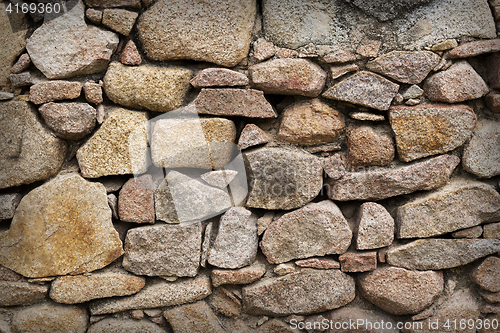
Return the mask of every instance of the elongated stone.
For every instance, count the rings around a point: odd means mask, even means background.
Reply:
[[[53,101],[69,99],[74,99],[80,96],[82,88],[82,84],[80,82],[76,82],[60,80],[53,80],[45,82],[36,84],[30,87],[30,101],[35,104],[41,104]]]
[[[264,265],[258,265],[258,264],[235,270],[229,270],[213,269],[212,272],[211,278],[213,286],[216,287],[226,284],[248,284],[253,282],[259,279],[265,274],[266,270]]]
[[[55,103],[51,102],[43,105],[38,109],[48,127],[55,131],[57,136],[69,140],[77,140],[81,139],[92,132],[96,124],[96,120],[97,112],[93,107],[86,103]]]
[[[4,307],[7,306],[12,306],[25,305],[36,302],[46,297],[48,293],[48,285],[38,285],[23,281],[4,281],[0,280],[0,306]]]
[[[249,79],[245,74],[224,68],[208,68],[203,70],[194,77],[190,82],[192,86],[196,88],[209,87],[240,86],[244,86],[249,83]]]
[[[447,53],[446,57],[451,59],[456,58],[463,58],[474,57],[483,54],[496,52],[500,52],[500,39],[495,39],[491,40],[480,40],[463,44],[455,48]]]

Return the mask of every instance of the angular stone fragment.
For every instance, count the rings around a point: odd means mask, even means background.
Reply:
[[[358,331],[365,333],[397,333],[401,332],[397,328],[397,323],[390,317],[384,313],[361,309],[353,307],[345,307],[329,312],[328,317],[329,323],[333,322],[333,327],[335,328],[335,323],[346,323],[350,324],[353,323],[350,328],[344,324],[344,328],[337,329],[328,329],[325,333],[352,333]],[[382,325],[378,325],[379,329],[376,328],[375,323],[380,323],[384,322],[384,328],[381,328]],[[360,325],[355,324],[357,321]]]
[[[121,54],[119,59],[122,64],[127,65],[140,65],[142,61],[141,55],[140,54],[137,49],[136,44],[132,41],[134,40],[129,40],[125,46]]]
[[[18,87],[22,87],[29,86],[33,85],[33,79],[30,72],[23,72],[25,73],[14,74],[10,74],[9,77],[10,82],[12,86],[16,88]]]
[[[92,8],[88,8],[85,13],[86,17],[94,24],[97,25],[101,24],[102,20],[103,12]]]
[[[300,95],[310,97],[317,97],[321,92],[324,86],[327,75],[320,66],[304,59],[289,59],[277,59],[254,65],[249,68],[249,73],[252,86],[258,89],[262,90],[266,93],[292,95]]]
[[[139,332],[146,333],[165,333],[165,330],[161,328],[157,325],[153,323],[148,320],[138,320],[118,318],[106,318],[94,324],[89,328],[88,333],[135,333]]]
[[[211,278],[213,286],[216,287],[227,284],[248,284],[253,282],[259,279],[265,274],[266,270],[264,265],[257,265],[259,264],[245,267],[235,270],[229,270],[213,269],[212,272]]]
[[[332,79],[336,79],[350,72],[356,71],[360,68],[357,65],[353,64],[346,64],[348,65],[332,66],[331,66],[329,71]]]
[[[69,99],[74,99],[80,96],[82,85],[80,82],[75,82],[60,80],[54,80],[36,84],[30,87],[30,101],[35,104],[41,104],[49,102],[54,101]]]
[[[282,209],[287,210],[301,207],[316,197],[322,186],[322,172],[323,168],[319,159],[313,155],[298,151],[281,148],[265,148],[244,154],[246,160],[247,172],[250,178],[250,191],[246,205],[248,207],[270,209]]]
[[[55,131],[58,137],[69,140],[78,140],[89,134],[94,128],[96,124],[96,118],[97,112],[93,107],[86,103],[55,103],[51,102],[42,105],[39,109],[39,111],[48,127]]]
[[[122,9],[105,9],[103,13],[102,24],[111,29],[123,35],[128,36],[133,27],[138,16],[138,13]]]
[[[500,239],[500,223],[492,223],[490,224],[484,225],[483,230],[483,237],[487,239]]]
[[[87,311],[76,306],[70,306],[51,303],[44,303],[21,309],[20,311],[16,312],[12,319],[12,328],[14,332],[46,333],[47,332],[62,332],[85,333],[87,329],[87,325],[89,318]]]
[[[419,86],[414,84],[415,85],[410,86],[402,95],[404,99],[412,99],[420,97],[423,93],[424,92]]]
[[[12,306],[25,305],[36,302],[46,297],[48,293],[48,285],[38,285],[27,282],[21,281],[16,282],[10,281],[0,281],[0,306],[4,307],[7,306]]]
[[[257,220],[257,225],[258,235],[260,236],[269,226],[273,220],[274,218],[274,212],[272,211],[267,211],[264,215]]]
[[[122,272],[105,271],[86,276],[82,275],[72,276],[61,276],[57,278],[51,283],[50,298],[59,303],[70,304],[84,303],[91,300],[110,297],[131,295],[141,290],[145,284],[145,278],[136,276]]]
[[[119,194],[118,208],[120,220],[127,222],[142,223],[155,223],[154,198],[154,187],[151,175],[146,175],[132,178],[124,184]]]
[[[185,333],[194,333],[217,332],[226,332],[226,330],[222,327],[217,318],[208,305],[203,301],[199,301],[199,302],[170,309],[164,312],[165,317],[173,328],[174,332]]]
[[[216,2],[208,2],[197,0],[186,0],[169,1],[161,0],[150,7],[141,15],[137,27],[140,40],[149,58],[161,61],[181,59],[187,59],[210,62],[227,67],[232,67],[236,65],[247,56],[250,45],[252,29],[257,11],[255,0],[249,1],[244,0]]]
[[[415,270],[438,270],[451,268],[467,264],[484,256],[500,251],[500,240],[492,239],[420,239],[407,244],[390,248],[387,252],[387,261],[390,265]]]
[[[18,74],[24,71],[28,68],[31,63],[31,60],[28,54],[27,53],[23,53],[19,58],[16,63],[12,66],[11,73],[16,74]]]
[[[343,80],[327,90],[322,96],[329,99],[339,100],[368,107],[374,108],[380,110],[388,110],[392,100],[398,92],[399,85],[392,82],[376,74],[365,71],[361,71]]]
[[[128,231],[125,243],[125,254],[123,260],[123,267],[127,270],[137,275],[158,276],[188,276],[193,277],[197,275],[199,266],[202,237],[202,228],[200,223],[183,225],[160,225],[148,227],[135,228]]]
[[[343,177],[337,180],[331,179],[326,180],[328,195],[332,200],[346,201],[353,200],[379,200],[398,195],[411,193],[417,191],[435,189],[444,186],[447,182],[451,174],[460,161],[458,157],[450,155],[443,155],[419,162],[394,168],[383,168],[361,172],[349,172],[344,174]]]
[[[115,109],[108,116],[108,117],[101,126],[83,146],[78,150],[76,155],[81,171],[83,177],[94,178],[110,175],[130,174],[135,173],[139,174],[146,171],[147,132],[147,114],[143,112],[139,112],[122,109]],[[112,142],[109,138],[113,138]]]
[[[240,299],[234,294],[223,287],[215,289],[210,298],[209,303],[214,310],[226,317],[236,318],[240,316],[242,307]]]
[[[184,279],[173,282],[167,282],[163,280],[155,280],[136,294],[131,296],[94,301],[90,306],[90,311],[92,315],[97,315],[120,312],[135,309],[142,309],[164,307],[193,302],[204,298],[211,294],[211,290],[210,279],[205,275],[198,275],[198,277],[191,279]]]
[[[339,137],[344,127],[344,119],[342,114],[328,105],[317,99],[307,100],[296,103],[285,109],[283,113],[279,130],[276,139],[302,145],[314,145],[335,142]]]
[[[424,238],[443,234],[461,229],[468,228],[485,223],[500,220],[500,195],[489,185],[476,181],[455,180],[446,186],[431,193],[418,196],[411,201],[399,207],[396,214],[397,234],[399,238]]]
[[[311,203],[302,208],[284,215],[269,226],[265,232],[260,245],[263,253],[269,262],[275,264],[286,262],[291,260],[331,254],[340,254],[345,252],[351,243],[352,233],[340,209],[332,201],[326,200],[318,203]]]
[[[365,272],[375,270],[377,267],[377,252],[373,251],[371,252],[364,252],[360,253],[354,252],[348,252],[343,254],[339,256],[340,263],[342,272]]]
[[[394,220],[384,206],[373,202],[366,202],[361,205],[356,221],[357,228],[356,233],[356,249],[361,250],[380,248],[391,245],[394,238]]]
[[[196,108],[197,114],[204,114],[228,116],[240,116],[252,118],[277,118],[276,112],[268,101],[266,100],[262,91],[251,89],[241,89],[219,88],[207,89],[203,88],[194,101]]]
[[[476,268],[472,271],[471,276],[471,280],[478,285],[483,289],[490,292],[500,292],[500,258],[496,257],[488,257]]]
[[[99,104],[103,102],[102,89],[101,85],[92,81],[88,81],[83,84],[83,88],[85,97],[88,102],[91,103],[95,104]]]
[[[14,98],[16,96],[12,93],[0,91],[0,101],[6,101]]]
[[[291,328],[291,325],[287,324],[286,324],[280,320],[276,319],[271,319],[263,324],[263,325],[259,327],[258,331],[255,332],[260,333],[277,333],[275,332],[284,333],[294,333],[301,332],[296,329]],[[268,317],[264,317],[262,318],[266,318]]]
[[[448,52],[446,56],[448,58],[463,58],[474,57],[483,54],[496,52],[500,52],[500,39],[494,39],[492,40],[482,40],[466,43],[459,46]]]
[[[247,124],[243,129],[241,133],[240,137],[238,141],[238,145],[241,150],[254,146],[267,143],[268,139],[266,135],[257,125],[251,124]]]
[[[484,229],[480,226],[476,226],[474,227],[473,227],[457,231],[452,233],[452,237],[455,238],[479,238],[482,234]]]
[[[465,147],[463,155],[463,166],[465,170],[481,178],[489,178],[500,174],[500,146],[499,142],[500,138],[500,121],[490,120],[482,120],[478,125],[471,139]]]
[[[324,161],[324,170],[327,175],[330,179],[338,179],[342,177],[345,173],[346,171],[346,166],[345,155],[341,154],[335,154],[331,156],[331,157]]]
[[[196,75],[190,82],[192,86],[196,88],[211,87],[223,87],[244,86],[249,83],[249,79],[245,74],[224,68],[206,68]]]
[[[299,266],[300,267],[306,267],[318,269],[339,269],[341,265],[337,261],[329,259],[323,258],[309,258],[311,259],[306,259],[295,261],[295,265]]]
[[[443,292],[444,287],[443,272],[425,271],[412,271],[401,268],[391,267],[384,267],[371,272],[360,275],[357,281],[361,294],[363,297],[383,310],[396,315],[416,314],[423,310],[432,304],[437,297]]]
[[[277,265],[273,270],[276,275],[283,276],[292,273],[296,271],[296,268],[294,264],[292,263],[284,263]]]
[[[238,172],[234,170],[215,170],[217,171],[212,171],[201,175],[200,177],[209,185],[224,189],[228,186],[237,174]]]
[[[355,283],[353,278],[348,275],[337,270],[318,270],[304,269],[304,270],[277,278],[268,279],[264,280],[242,289],[244,307],[246,312],[253,315],[287,316],[291,314],[304,315],[321,312],[341,307],[347,304],[353,300],[355,296]]]
[[[10,229],[0,236],[0,264],[17,272],[27,277],[41,277],[89,272],[104,267],[123,254],[122,245],[117,233],[111,222],[111,211],[108,206],[105,188],[100,184],[88,182],[76,174],[68,174],[59,177],[29,192],[21,201],[12,222]]]
[[[262,61],[270,58],[275,55],[276,51],[274,44],[271,42],[267,42],[257,43],[258,42],[254,43],[254,56],[258,61]]]
[[[0,194],[0,220],[11,219],[14,215],[16,209],[19,203],[23,196],[19,193],[8,193],[6,194]]]
[[[258,245],[257,226],[256,227],[257,217],[248,210],[242,207],[233,207],[226,212],[221,218],[218,233],[214,243],[209,253],[208,262],[212,265],[222,268],[239,268],[251,264],[255,259],[257,252]]]
[[[433,51],[446,51],[454,48],[458,46],[458,41],[457,43],[456,39],[447,39],[447,40],[440,42],[432,46],[431,49]]]
[[[469,63],[463,60],[453,64],[453,65],[444,71],[431,75],[424,83],[424,90],[426,95],[431,101],[435,101],[451,103],[455,103],[479,98],[485,95],[489,92],[489,88],[484,81]]]
[[[154,196],[155,204],[155,211],[156,219],[170,223],[179,223],[179,221],[175,205],[167,181],[163,178],[159,183],[155,184]]]
[[[346,130],[347,146],[347,164],[353,167],[362,166],[370,166],[379,165],[383,166],[389,164],[394,158],[395,152],[393,139],[389,129],[384,126],[379,126],[355,125],[350,127]]]
[[[160,112],[167,112],[180,107],[184,100],[189,87],[189,80],[192,75],[192,71],[184,68],[176,67],[163,67],[151,65],[144,65],[136,67],[125,66],[118,62],[112,62],[109,66],[104,79],[104,88],[107,96],[114,102],[130,108],[145,109]]]

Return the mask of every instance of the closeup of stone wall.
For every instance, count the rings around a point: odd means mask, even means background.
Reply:
[[[500,332],[500,38],[500,0],[101,0],[33,1],[3,0],[0,9],[0,333],[41,332],[105,333],[160,332],[188,333],[369,332]]]

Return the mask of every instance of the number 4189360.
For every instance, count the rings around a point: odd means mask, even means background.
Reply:
[[[31,4],[24,3],[20,4],[16,3],[16,4],[9,3],[7,7],[6,6],[6,10],[9,14],[13,13],[21,13],[25,14],[30,13],[32,14],[37,13],[43,14],[46,13],[48,14],[53,13],[58,13],[61,11],[61,7],[60,3],[53,3],[55,4],[49,3],[29,3]]]

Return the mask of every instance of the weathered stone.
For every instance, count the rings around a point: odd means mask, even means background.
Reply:
[[[399,85],[392,82],[376,74],[365,71],[361,71],[343,80],[327,90],[322,96],[329,99],[339,100],[368,107],[374,108],[380,110],[388,110],[392,101],[399,89]]]
[[[102,24],[111,29],[123,35],[128,36],[133,27],[138,16],[138,13],[122,9],[105,9],[103,13]]]
[[[10,281],[14,282],[18,281],[22,279],[22,276],[9,269],[5,267],[0,265],[0,280],[3,281]]]
[[[339,208],[332,201],[326,200],[318,203],[311,203],[302,208],[284,215],[272,223],[265,232],[260,245],[263,253],[269,262],[274,264],[286,262],[293,259],[298,259],[316,256],[323,256],[329,254],[341,254],[346,252],[351,242],[352,234],[347,222]]]
[[[77,75],[99,73],[107,67],[109,61],[119,42],[118,34],[92,26],[87,26],[84,19],[84,5],[79,1],[75,6],[66,13],[45,23],[35,31],[27,41],[26,48],[34,65],[49,79],[56,79],[72,77]]]
[[[101,85],[92,81],[88,81],[83,84],[83,88],[85,97],[88,102],[91,103],[95,104],[99,104],[103,102],[102,89]]]
[[[120,191],[119,196],[118,208],[119,212],[120,220],[127,222],[142,223],[155,223],[154,198],[154,187],[151,175],[143,175],[143,176],[131,178],[130,180],[125,183]]]
[[[59,80],[54,80],[36,84],[30,87],[30,101],[35,104],[40,104],[55,101],[69,99],[74,99],[79,97],[81,92],[82,86],[81,82],[75,82]]]
[[[139,0],[84,0],[86,4],[90,7],[106,8],[125,7],[140,8],[141,6],[141,1]]]
[[[199,267],[202,238],[202,226],[198,223],[183,225],[160,225],[147,227],[135,228],[128,231],[125,243],[125,254],[123,260],[123,267],[127,270],[137,275],[158,276],[188,276],[193,277],[197,275]]]
[[[14,74],[10,74],[9,77],[10,82],[13,87],[22,87],[29,86],[33,85],[33,79],[30,72],[22,72],[24,73]]]
[[[241,307],[242,309],[241,301],[234,294],[223,287],[220,287],[215,289],[209,299],[209,303],[214,309],[216,311],[226,317],[237,318],[241,315]]]
[[[268,139],[266,135],[257,125],[251,124],[247,124],[243,129],[241,133],[240,137],[238,141],[238,145],[241,150],[254,146],[267,143]]]
[[[317,99],[307,100],[296,103],[285,109],[276,139],[280,140],[303,145],[314,145],[335,142],[339,137],[344,127],[344,123],[343,114]]]
[[[250,286],[242,288],[244,308],[248,314],[259,315],[286,316],[292,314],[298,314],[296,315],[317,313],[341,307],[352,301],[355,296],[355,283],[353,278],[348,275],[337,270],[317,270],[305,269],[295,273],[290,274],[282,277],[263,280]]]
[[[329,71],[332,79],[336,79],[350,72],[356,71],[360,69],[359,68],[358,66],[354,64],[346,64],[348,65],[332,66],[331,66]]]
[[[0,220],[11,219],[14,215],[16,209],[19,203],[23,196],[19,193],[9,193],[7,194],[0,194]]]
[[[484,81],[469,63],[463,60],[453,64],[453,65],[446,70],[432,75],[424,83],[424,90],[426,95],[431,101],[435,101],[451,103],[455,103],[479,98],[485,95],[489,92],[489,88]]]
[[[92,132],[96,124],[96,118],[97,112],[93,107],[86,103],[56,103],[50,102],[43,105],[38,109],[48,127],[54,131],[58,137],[70,140],[77,140],[81,139]]]
[[[0,281],[0,306],[9,306],[26,305],[31,303],[36,302],[46,297],[48,293],[48,285],[38,285],[27,282],[21,281],[16,282],[10,281]]]
[[[419,86],[414,84],[415,85],[410,86],[402,95],[404,99],[414,99],[420,97],[423,93],[424,92]]]
[[[160,112],[167,112],[180,107],[184,100],[189,87],[189,80],[192,75],[192,71],[184,68],[176,67],[164,67],[149,65],[144,65],[135,67],[125,66],[118,62],[112,62],[109,66],[104,79],[104,88],[107,96],[114,102],[131,108],[144,109]]]
[[[103,12],[99,10],[96,10],[92,8],[88,8],[85,13],[86,16],[93,24],[97,25],[101,24],[102,20]]]
[[[465,147],[463,155],[463,166],[465,170],[481,178],[489,178],[500,174],[500,146],[498,143],[500,139],[500,122],[493,120],[484,120],[479,122],[477,127],[473,134],[472,138]]]
[[[254,65],[248,68],[252,87],[262,90],[266,93],[274,94],[299,95],[310,97],[317,97],[323,89],[327,75],[320,66],[304,59],[277,59]]]
[[[447,40],[440,42],[432,46],[431,49],[433,51],[446,51],[454,48],[458,46],[458,41],[457,43],[456,39],[447,39]]]
[[[479,289],[479,292],[486,302],[491,303],[496,303],[500,302],[500,292],[494,293],[489,292],[481,289]]]
[[[129,296],[118,298],[114,298],[94,301],[90,306],[90,311],[92,315],[96,315],[120,312],[128,310],[164,307],[193,302],[204,298],[211,294],[211,287],[209,278],[205,275],[199,275],[193,279],[184,279],[173,282],[169,282],[162,280],[155,280],[136,294]]]
[[[274,212],[272,211],[266,211],[263,216],[258,219],[257,222],[257,228],[258,234],[259,236],[264,233],[272,222],[274,218]]]
[[[344,63],[353,61],[357,60],[357,59],[356,55],[347,50],[340,47],[334,47],[334,50],[333,50],[327,54],[322,57],[321,60],[326,63]]]
[[[485,225],[484,224],[483,231],[483,237],[487,239],[499,239],[500,241],[500,223],[493,223]]]
[[[209,222],[206,226],[204,232],[202,245],[201,249],[200,264],[201,267],[206,267],[209,252],[212,245],[215,237],[213,228],[214,222]]]
[[[444,105],[428,104],[426,105],[410,107],[404,106],[399,106],[391,107],[389,111],[389,120],[392,128],[395,135],[399,158],[403,161],[407,162],[431,155],[444,153],[454,149],[462,145],[471,136],[476,124],[476,117],[473,110],[467,106],[463,105],[454,105],[450,106]]]
[[[393,51],[383,55],[374,60],[368,62],[366,68],[370,70],[384,75],[403,83],[414,84],[420,84],[430,72],[440,61],[440,57],[434,53],[429,51],[416,51],[412,52],[406,51]]]
[[[194,77],[190,82],[192,86],[196,88],[211,87],[224,87],[243,86],[247,85],[249,81],[248,77],[244,74],[231,70],[224,68],[208,68],[203,70]]]
[[[474,227],[473,227],[457,231],[452,233],[452,237],[455,238],[479,238],[482,234],[484,229],[480,226],[476,226]]]
[[[446,56],[448,58],[463,58],[474,57],[483,54],[496,52],[500,52],[500,39],[494,39],[492,40],[482,40],[466,43],[459,46],[448,52]]]
[[[270,58],[275,55],[276,51],[276,50],[273,43],[271,42],[265,42],[257,43],[258,42],[254,43],[254,56],[258,61],[262,61]]]
[[[379,2],[368,2],[360,0],[348,0],[346,1],[358,7],[362,10],[367,14],[375,17],[380,21],[386,21],[391,20],[410,10],[414,7],[418,5],[427,3],[430,0],[394,0]]]
[[[110,297],[131,295],[141,290],[145,285],[145,278],[132,275],[125,272],[104,271],[87,276],[82,275],[72,276],[61,276],[57,278],[51,283],[50,298],[59,303],[70,304],[83,303],[91,300]]]
[[[340,267],[340,263],[334,260],[323,258],[308,258],[310,259],[306,259],[295,261],[295,265],[299,266],[300,267],[306,267],[318,269],[339,269]]]
[[[471,276],[471,280],[478,285],[483,289],[490,292],[500,292],[500,258],[494,257],[488,257],[476,268],[472,271]]]
[[[387,210],[382,205],[372,202],[366,202],[361,205],[356,221],[357,228],[355,233],[356,235],[356,249],[360,250],[373,249],[379,248],[391,245],[394,238],[394,220]]]
[[[218,170],[216,171],[212,171],[201,175],[200,177],[208,184],[215,187],[221,188],[223,189],[227,187],[230,182],[234,179],[238,172],[234,170]]]
[[[172,196],[167,180],[163,179],[158,183],[156,184],[154,192],[155,207],[155,211],[156,219],[169,223],[179,223],[178,217],[175,204],[173,200]]]
[[[197,114],[205,114],[227,116],[240,116],[252,118],[277,118],[276,112],[268,101],[266,100],[262,91],[251,89],[242,89],[220,88],[207,89],[203,88],[194,101]]]
[[[432,304],[437,297],[443,292],[444,287],[443,272],[425,271],[412,271],[401,268],[393,267],[384,267],[371,272],[360,275],[357,282],[362,296],[366,299],[385,311],[397,315],[417,314]]]
[[[347,145],[347,164],[354,167],[361,166],[370,166],[379,165],[383,166],[389,164],[394,158],[395,152],[393,139],[388,128],[379,126],[378,127],[363,125],[350,126],[346,131]]]
[[[153,323],[148,320],[139,320],[128,319],[106,318],[92,325],[87,332],[90,333],[135,333],[139,332],[146,333],[165,333],[165,330]]]
[[[476,181],[455,180],[446,186],[431,193],[418,196],[411,201],[399,207],[396,214],[397,234],[399,238],[424,238],[443,234],[489,222],[494,222],[500,220],[500,195],[489,185]]]
[[[213,286],[216,287],[227,284],[248,284],[253,282],[261,278],[265,274],[266,270],[264,266],[257,264],[235,270],[229,270],[213,269],[212,272],[211,278]]]
[[[109,114],[107,118],[101,126],[83,146],[78,150],[76,155],[81,171],[83,177],[92,178],[97,178],[102,176],[113,175],[130,174],[134,173],[139,174],[146,171],[146,162],[147,140],[146,130],[147,120],[147,114],[143,112],[139,112],[122,109],[115,109]]]
[[[149,57],[155,60],[163,61],[179,59],[187,59],[210,62],[227,67],[232,67],[236,65],[247,56],[249,50],[252,30],[257,10],[255,1],[244,1],[206,2],[198,0],[180,1],[166,1],[162,0],[154,4],[141,15],[137,27],[140,41]]]
[[[395,320],[384,313],[361,309],[353,307],[345,307],[330,312],[327,317],[330,323],[333,323],[333,326],[326,330],[326,333],[353,333],[357,331],[365,333],[399,333]],[[335,328],[335,323],[344,323],[344,322],[349,324],[358,322],[360,325],[355,324],[350,326],[343,325],[344,328],[339,329]],[[383,327],[374,323],[380,323],[384,322]]]
[[[324,170],[327,175],[330,179],[338,179],[340,178],[345,174],[346,170],[346,166],[345,155],[338,153],[340,154],[335,154],[331,156],[331,157],[324,161]]]
[[[76,306],[70,306],[51,303],[46,303],[24,308],[14,314],[12,321],[12,328],[14,332],[25,333],[65,332],[84,333],[86,332],[89,317],[86,311]]]
[[[140,65],[142,61],[142,58],[140,54],[137,49],[136,44],[132,41],[134,40],[129,40],[125,46],[121,54],[119,59],[122,64],[127,65]]]
[[[76,174],[68,174],[59,177],[29,192],[21,201],[16,211],[9,230],[0,235],[0,264],[17,272],[27,277],[41,277],[88,272],[104,267],[123,254],[122,245],[117,233],[111,222],[111,211],[108,206],[105,188],[100,184],[88,182]]]
[[[28,54],[27,53],[23,53],[25,54],[22,54],[13,66],[12,65],[11,73],[16,74],[18,74],[24,71],[28,68],[31,63],[31,60]]]
[[[364,252],[360,253],[354,252],[348,252],[341,255],[339,257],[340,264],[342,272],[363,272],[372,271],[377,268],[377,252],[373,251],[374,252]]]
[[[492,93],[494,94],[489,94],[484,97],[485,102],[488,108],[492,111],[498,113],[500,113],[500,94],[496,94]]]
[[[393,168],[383,168],[361,172],[346,172],[343,177],[337,180],[329,179],[326,180],[328,195],[332,200],[346,201],[353,200],[379,200],[398,195],[411,193],[417,191],[435,189],[444,186],[447,182],[451,174],[460,161],[458,157],[450,155],[442,155],[436,157],[412,164]]]
[[[387,261],[390,265],[415,270],[438,270],[451,268],[467,264],[484,256],[500,251],[500,240],[492,239],[420,239],[407,244],[390,248],[387,252]]]
[[[378,40],[366,39],[368,40],[364,40],[359,44],[357,50],[356,48],[356,53],[360,54],[361,56],[370,58],[374,58],[378,56],[379,50],[382,44],[382,41]]]
[[[281,148],[265,148],[244,154],[248,170],[247,172],[250,178],[250,192],[245,206],[249,207],[269,209],[282,209],[287,210],[301,207],[316,197],[322,186],[322,166],[320,160],[313,155],[298,151]]]
[[[251,264],[255,259],[257,252],[258,245],[257,226],[256,227],[257,217],[248,210],[242,207],[233,207],[226,212],[221,218],[218,233],[214,243],[209,253],[208,262],[212,265],[222,268],[239,268]]]
[[[290,274],[296,271],[296,268],[294,264],[292,263],[281,263],[283,264],[278,264],[273,270],[276,275],[283,276],[289,274]]]
[[[164,315],[176,333],[192,333],[219,332],[223,333],[227,331],[220,325],[219,321],[208,305],[203,300],[195,303],[181,306],[165,311]]]
[[[279,48],[279,49],[276,54],[278,57],[279,58],[294,58],[298,56],[298,52],[297,51],[286,48]]]

